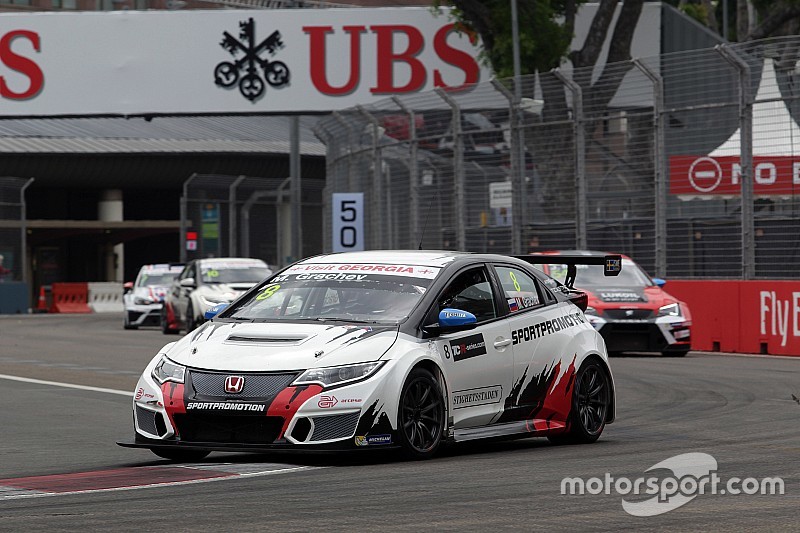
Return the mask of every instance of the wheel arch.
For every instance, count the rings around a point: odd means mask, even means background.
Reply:
[[[611,423],[615,420],[616,402],[615,383],[607,361],[597,353],[590,353],[585,357],[581,363],[581,366],[589,361],[593,361],[599,364],[608,379],[611,388],[610,403],[610,407],[606,415],[605,423]]]

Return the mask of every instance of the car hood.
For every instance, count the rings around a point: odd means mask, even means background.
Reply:
[[[226,371],[266,371],[297,370],[378,360],[396,341],[398,334],[398,326],[383,326],[375,327],[350,325],[286,323],[229,323],[212,321],[206,323],[171,346],[165,355],[179,364],[202,369]]]
[[[168,287],[164,286],[143,286],[141,287],[136,287],[134,290],[134,295],[138,297],[150,299],[156,301],[163,301],[168,291]]]
[[[590,289],[582,288],[581,290],[589,294],[589,305],[593,307],[601,306],[602,307],[631,306],[651,308],[657,308],[670,303],[678,301],[657,286],[639,287],[611,287],[593,287]]]
[[[216,300],[223,300],[231,302],[237,298],[256,284],[255,282],[238,282],[229,284],[224,283],[216,284],[208,284],[200,286],[196,291],[199,295]]]

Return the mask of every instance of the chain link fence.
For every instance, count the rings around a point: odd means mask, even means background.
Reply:
[[[556,249],[595,249],[629,254],[655,276],[677,278],[798,278],[800,271],[793,266],[800,255],[800,202],[800,103],[800,37],[788,37],[633,60],[594,69],[554,71],[517,79],[493,80],[460,92],[435,91],[344,110],[321,119],[314,131],[328,147],[324,247],[331,250],[331,194],[339,192],[362,192],[364,199],[367,249],[415,248],[446,249],[517,254]]]
[[[290,179],[219,175],[195,174],[184,183],[180,205],[181,229],[181,262],[203,257],[250,257],[262,259],[273,267],[287,264],[297,259],[291,256],[291,243],[292,227],[291,222]],[[322,226],[322,191],[324,184],[319,179],[305,179],[302,184],[302,215],[309,229],[304,240],[303,253],[307,255],[320,252],[322,247],[321,236],[312,228]]]
[[[26,240],[26,234],[25,191],[33,180],[14,177],[0,177],[0,282],[20,282],[27,281],[27,267],[25,258]]]

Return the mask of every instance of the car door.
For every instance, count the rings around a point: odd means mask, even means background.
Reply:
[[[459,309],[475,314],[478,326],[471,330],[442,334],[435,341],[438,349],[443,358],[449,385],[449,397],[454,430],[485,425],[495,421],[501,412],[503,399],[509,392],[513,376],[513,353],[511,345],[511,331],[508,321],[502,316],[498,294],[490,281],[489,272],[485,265],[467,267],[459,272],[439,295],[431,312],[433,322],[437,321],[438,313],[445,308]]]
[[[568,313],[567,307],[577,310],[572,304],[559,303],[550,290],[544,286],[538,278],[523,268],[514,265],[494,264],[494,269],[503,291],[504,300],[508,309],[508,316],[512,339],[514,384],[512,392],[507,401],[501,421],[528,420],[546,415],[541,411],[546,395],[559,383],[565,387],[575,369],[570,370],[572,359],[565,351],[576,326],[586,320]],[[567,376],[562,383],[561,378]]]

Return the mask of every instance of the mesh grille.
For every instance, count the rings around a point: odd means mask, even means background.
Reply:
[[[652,317],[653,313],[653,310],[647,309],[624,310],[622,309],[609,309],[604,311],[604,315],[610,318],[617,319],[646,319]]]
[[[271,444],[277,439],[284,422],[283,417],[242,415],[222,415],[207,413],[195,413],[191,414],[175,414],[175,420],[180,440],[186,442],[217,442],[233,444],[237,443],[252,444]]]
[[[156,413],[152,411],[143,408],[136,404],[135,409],[137,422],[140,429],[145,432],[155,435],[159,435],[155,421]]]
[[[225,394],[225,378],[234,373],[217,373],[190,371],[191,384],[197,396],[205,396],[241,399],[264,399],[271,398],[291,383],[297,374],[293,373],[273,374],[244,374],[244,386],[241,393]]]
[[[345,414],[319,417],[313,417],[314,429],[310,441],[322,441],[349,437],[354,434],[360,414],[359,412]]]

